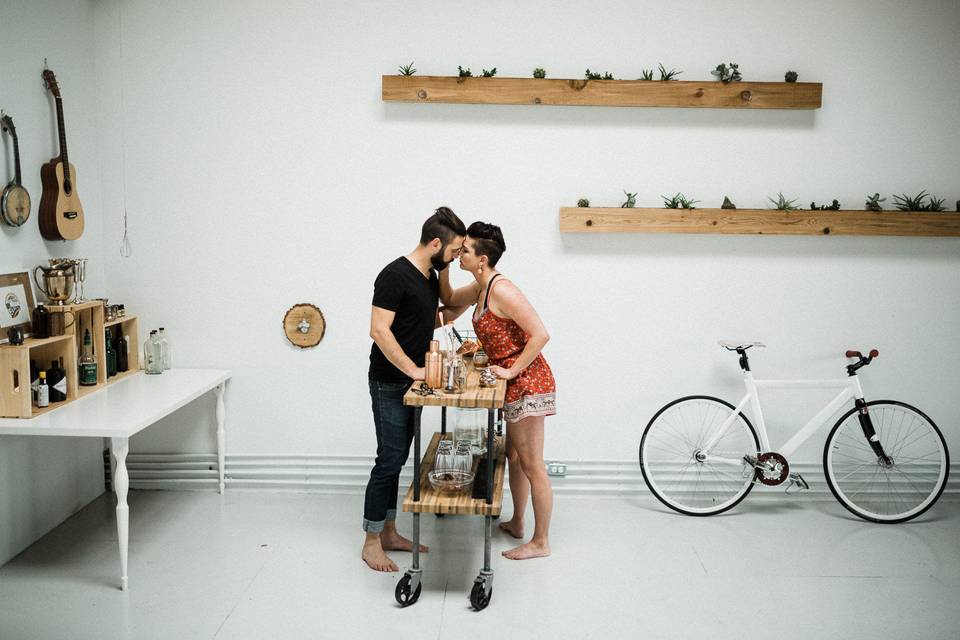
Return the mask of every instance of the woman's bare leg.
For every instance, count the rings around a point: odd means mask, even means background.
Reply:
[[[549,527],[552,514],[552,488],[545,467],[543,459],[544,431],[544,416],[533,416],[512,424],[513,444],[518,454],[520,465],[530,485],[535,519],[535,530],[531,541],[502,553],[505,557],[518,560],[550,555],[549,539]]]
[[[518,451],[514,445],[512,436],[513,430],[512,425],[508,424],[506,431],[506,455],[508,462],[508,471],[509,483],[513,504],[513,514],[511,520],[499,523],[499,527],[515,538],[520,539],[524,536],[524,518],[526,506],[529,496],[529,481],[523,471],[520,461]]]

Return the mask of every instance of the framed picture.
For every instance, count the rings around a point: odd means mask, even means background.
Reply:
[[[7,330],[14,326],[20,326],[25,336],[30,335],[32,331],[31,316],[34,305],[34,299],[28,272],[0,275],[0,345],[7,342]]]

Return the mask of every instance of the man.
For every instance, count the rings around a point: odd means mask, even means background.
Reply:
[[[398,534],[395,524],[400,472],[407,459],[414,432],[414,408],[403,405],[402,398],[414,380],[424,380],[424,357],[437,326],[439,287],[437,271],[441,271],[460,254],[466,232],[463,222],[448,207],[441,207],[423,224],[419,245],[409,254],[393,261],[382,270],[375,281],[371,317],[370,335],[374,342],[370,354],[369,383],[377,442],[377,457],[366,489],[363,525],[366,535],[361,558],[375,571],[397,572],[399,567],[385,554],[390,550],[412,551],[412,542]],[[450,318],[459,316],[451,309]]]

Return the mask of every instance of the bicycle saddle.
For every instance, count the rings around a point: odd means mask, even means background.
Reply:
[[[766,345],[760,342],[742,342],[722,340],[718,342],[718,344],[728,350],[733,351],[745,350],[751,347],[765,347]]]

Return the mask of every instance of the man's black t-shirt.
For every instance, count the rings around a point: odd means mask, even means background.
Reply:
[[[439,297],[439,282],[436,272],[431,269],[429,280],[405,257],[400,257],[385,267],[378,276],[374,286],[373,305],[396,313],[390,329],[406,355],[419,367],[424,366],[425,356],[434,333]],[[410,383],[411,379],[394,366],[374,342],[370,355],[369,379],[383,382],[403,382]]]

